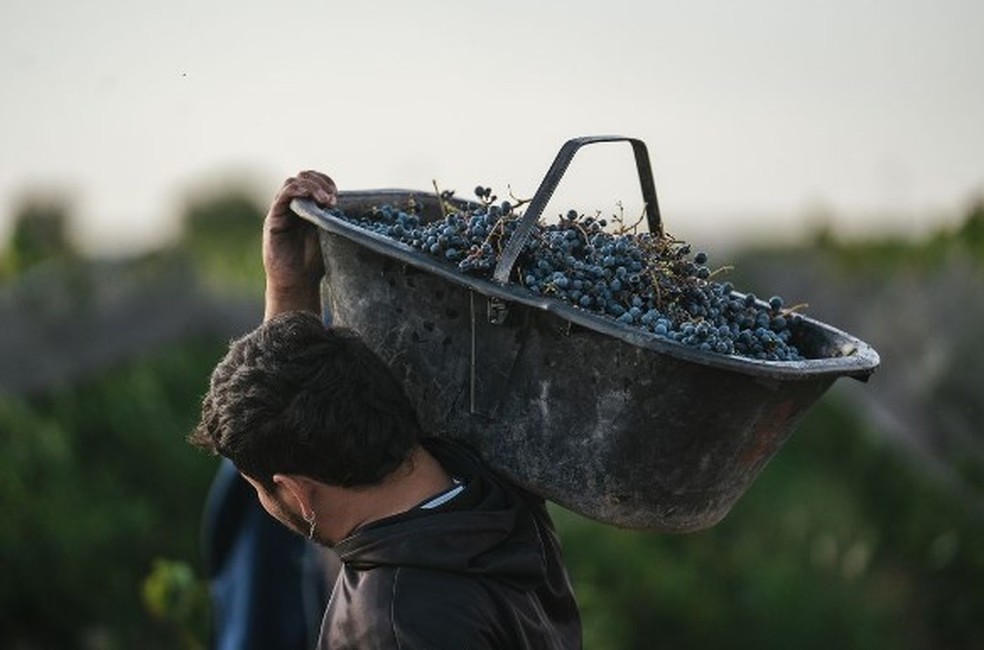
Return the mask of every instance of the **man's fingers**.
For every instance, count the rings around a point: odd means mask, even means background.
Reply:
[[[293,215],[289,205],[294,198],[310,198],[323,207],[335,207],[337,196],[334,183],[328,176],[313,170],[305,170],[285,180],[272,205],[268,216],[276,222],[271,224],[277,231],[285,228]]]
[[[334,205],[336,194],[336,188],[328,177],[314,172],[302,172],[296,177],[292,177],[287,180],[281,190],[281,195],[290,198],[311,198],[324,205]]]
[[[316,170],[306,170],[299,173],[299,176],[308,179],[314,180],[320,184],[326,192],[332,194],[337,192],[337,187],[334,181],[330,177],[323,173]]]
[[[312,183],[316,186],[311,196],[316,202],[325,207],[334,207],[337,197],[337,189],[335,184],[331,178],[320,172],[313,170],[306,170],[298,173],[301,178]]]

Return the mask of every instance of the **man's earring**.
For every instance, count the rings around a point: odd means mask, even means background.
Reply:
[[[310,525],[308,536],[309,539],[313,539],[314,534],[316,526],[316,516],[313,510],[310,512],[310,516],[303,516],[304,520]]]

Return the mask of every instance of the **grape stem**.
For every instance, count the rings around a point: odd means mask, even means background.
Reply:
[[[438,201],[442,219],[447,219],[448,213],[446,203],[444,195],[439,188],[436,179],[432,179],[432,183],[435,190],[435,193],[438,197]]]

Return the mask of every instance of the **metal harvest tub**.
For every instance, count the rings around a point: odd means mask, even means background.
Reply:
[[[866,380],[880,363],[876,351],[856,337],[807,317],[795,342],[808,359],[796,362],[770,362],[700,351],[506,283],[520,249],[578,148],[594,142],[626,141],[633,147],[651,232],[662,230],[646,145],[637,139],[604,136],[573,139],[563,146],[503,252],[492,280],[478,279],[396,241],[340,220],[309,201],[294,201],[294,211],[318,225],[327,274],[322,293],[334,323],[356,329],[402,381],[426,431],[470,443],[494,469],[524,487],[586,517],[623,527],[684,532],[709,527],[723,518],[817,400],[839,376]],[[414,196],[426,218],[440,218],[439,199],[435,194],[402,190],[341,192],[338,207],[349,212]]]

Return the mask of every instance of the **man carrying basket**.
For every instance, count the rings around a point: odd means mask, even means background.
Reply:
[[[324,615],[319,648],[580,648],[580,619],[556,535],[542,498],[525,492],[491,472],[470,449],[421,431],[411,404],[386,365],[351,331],[322,324],[320,286],[324,268],[316,227],[293,214],[289,206],[294,198],[308,198],[326,208],[336,204],[335,182],[320,172],[306,171],[284,182],[263,223],[263,256],[266,278],[264,323],[234,343],[213,373],[198,427],[188,438],[193,444],[230,459],[255,490],[264,509],[290,529],[334,549],[343,564]]]

